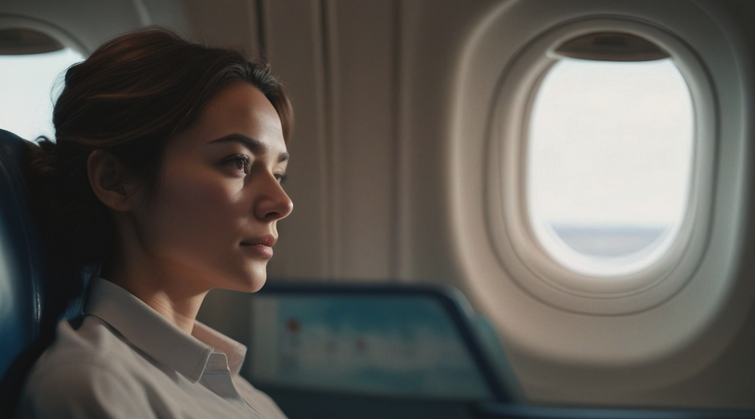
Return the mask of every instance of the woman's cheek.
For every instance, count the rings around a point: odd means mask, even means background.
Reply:
[[[196,181],[184,181],[170,184],[163,190],[155,212],[157,216],[153,221],[153,228],[161,233],[162,239],[171,241],[173,246],[184,247],[188,245],[195,246],[202,243],[221,245],[215,241],[226,235],[235,233],[227,231],[224,226],[232,215],[231,210],[233,205],[229,198],[228,191],[220,184]]]

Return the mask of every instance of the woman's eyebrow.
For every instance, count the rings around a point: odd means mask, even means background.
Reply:
[[[259,155],[263,154],[269,149],[266,145],[257,140],[238,133],[233,133],[211,141],[207,144],[213,144],[227,142],[235,142],[240,144],[249,150],[252,154]],[[285,152],[278,157],[278,163],[289,160],[289,153]]]
[[[211,141],[207,144],[212,144],[228,142],[235,142],[240,144],[246,148],[254,154],[264,154],[267,150],[267,146],[255,139],[245,136],[241,134],[233,133],[235,134],[230,134]]]

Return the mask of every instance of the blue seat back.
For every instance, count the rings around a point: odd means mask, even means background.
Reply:
[[[7,131],[0,130],[0,417],[10,417],[27,371],[53,338],[55,326],[60,319],[71,319],[82,314],[84,277],[81,283],[63,281],[55,274],[55,270],[45,252],[32,216],[27,185],[24,175],[25,160],[28,150],[35,145]]]
[[[23,160],[28,146],[28,142],[6,131],[0,130],[0,343],[0,376],[4,376],[10,365],[36,338],[39,334],[42,315],[42,286],[45,269],[41,253],[41,247],[32,222],[27,189],[24,181],[22,169]]]

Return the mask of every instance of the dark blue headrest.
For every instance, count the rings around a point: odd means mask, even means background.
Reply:
[[[31,344],[39,334],[42,314],[42,293],[41,289],[45,272],[40,243],[32,221],[27,190],[22,171],[22,166],[29,143],[8,131],[0,130],[0,343],[0,376],[3,376],[13,360]]]
[[[12,410],[25,374],[37,358],[53,338],[55,326],[60,319],[69,319],[82,315],[83,295],[81,282],[86,278],[78,278],[74,281],[65,281],[57,275],[51,261],[45,255],[44,248],[32,217],[29,199],[29,192],[24,177],[25,158],[28,150],[35,145],[7,131],[0,130],[0,417],[6,417]]]

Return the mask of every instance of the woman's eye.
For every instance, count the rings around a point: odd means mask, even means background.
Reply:
[[[237,170],[246,174],[249,174],[250,170],[250,160],[249,156],[243,155],[238,155],[233,158],[229,163]]]
[[[286,181],[287,177],[285,174],[279,173],[280,174],[275,174],[275,178],[277,179],[279,184],[282,184]]]

